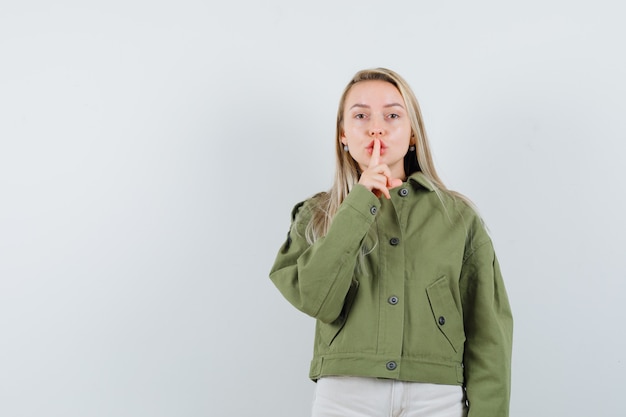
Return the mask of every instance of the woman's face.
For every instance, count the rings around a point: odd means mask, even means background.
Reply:
[[[394,178],[405,179],[404,164],[404,157],[408,150],[411,140],[411,125],[405,106],[403,98],[396,87],[385,81],[374,80],[359,82],[351,87],[346,97],[344,105],[343,130],[341,136],[341,141],[344,145],[348,145],[350,154],[363,172],[369,166],[375,137],[381,141],[380,163],[388,165]]]

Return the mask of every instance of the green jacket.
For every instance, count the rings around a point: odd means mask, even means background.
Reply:
[[[356,184],[338,209],[326,236],[309,245],[304,237],[314,198],[296,206],[292,213],[292,223],[287,240],[280,249],[270,274],[271,279],[287,300],[300,310],[317,319],[313,358],[309,377],[314,380],[327,375],[348,375],[465,386],[469,406],[469,417],[508,417],[513,322],[508,299],[492,243],[479,216],[466,203],[443,192],[437,192],[420,171],[414,174],[401,186],[391,191],[391,200],[377,197],[363,186]]]

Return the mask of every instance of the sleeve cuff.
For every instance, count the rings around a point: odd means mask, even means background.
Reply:
[[[356,211],[364,217],[373,219],[377,213],[381,205],[380,200],[369,190],[364,186],[356,183],[350,192],[343,201],[341,209],[345,206],[350,208],[355,211]]]

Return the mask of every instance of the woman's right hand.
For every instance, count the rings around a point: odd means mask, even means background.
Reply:
[[[388,165],[380,163],[380,154],[381,144],[379,139],[375,137],[371,158],[366,170],[362,172],[361,176],[358,183],[364,186],[371,191],[379,198],[382,194],[388,199],[390,199],[390,195],[389,190],[402,184],[402,179],[393,178]]]

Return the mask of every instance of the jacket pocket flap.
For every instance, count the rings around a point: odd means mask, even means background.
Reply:
[[[462,317],[457,307],[449,287],[447,277],[443,276],[426,288],[427,294],[434,320],[436,325],[451,345],[455,352],[461,350],[465,341],[465,337]]]

